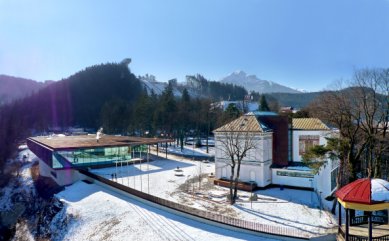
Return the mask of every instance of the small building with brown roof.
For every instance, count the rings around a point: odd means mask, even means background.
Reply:
[[[229,155],[233,152],[243,152],[247,148],[247,152],[242,160],[240,175],[241,180],[255,182],[257,186],[264,187],[271,184],[271,176],[270,167],[272,163],[272,137],[273,133],[272,130],[259,121],[255,115],[244,115],[219,128],[214,130],[215,138],[215,175],[217,179],[229,179],[232,171],[230,167],[231,159]]]

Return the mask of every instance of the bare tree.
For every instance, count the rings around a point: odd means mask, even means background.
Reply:
[[[311,114],[335,126],[339,131],[338,137],[329,142],[328,151],[335,151],[339,158],[340,162],[337,180],[337,188],[341,187],[354,179],[368,176],[383,177],[383,170],[382,166],[385,166],[385,176],[388,173],[389,141],[387,137],[388,133],[389,107],[389,69],[364,69],[355,72],[353,79],[344,85],[344,82],[339,84],[336,90],[326,92],[322,95],[310,106]]]
[[[220,150],[225,157],[228,158],[227,164],[230,168],[231,172],[230,177],[230,205],[234,204],[237,198],[237,186],[239,179],[240,175],[240,171],[242,160],[245,158],[249,151],[256,148],[255,137],[258,133],[254,132],[247,131],[233,130],[224,132],[218,136],[218,140],[220,143]],[[244,123],[241,124],[244,125]]]
[[[343,82],[338,82],[336,85],[336,90],[326,92],[319,97],[310,107],[311,116],[317,117],[326,122],[336,127],[339,132],[338,136],[330,142],[332,148],[337,154],[340,160],[339,174],[337,180],[338,188],[348,183],[350,179],[355,178],[355,172],[354,168],[364,149],[365,144],[360,142],[361,138],[361,111],[352,107],[355,93],[355,89],[351,88],[345,89]]]
[[[380,92],[382,91],[381,86],[385,78],[384,72],[380,69],[364,69],[355,73],[354,80],[354,85],[357,86],[354,97],[354,108],[361,112],[361,128],[363,135],[363,139],[365,142],[364,158],[360,164],[360,171],[362,171],[364,176],[369,175],[376,177],[380,176],[380,170],[382,159],[382,155],[386,150],[388,148],[383,138],[386,134],[388,111],[384,103],[384,97]]]

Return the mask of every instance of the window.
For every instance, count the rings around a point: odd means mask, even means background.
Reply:
[[[131,153],[131,149],[127,146],[122,147],[105,147],[90,149],[81,149],[69,151],[62,151],[54,152],[53,157],[53,168],[63,168],[61,161],[64,163],[69,162],[75,166],[91,165],[108,164],[113,163],[117,161],[123,161],[132,159]]]
[[[278,171],[275,173],[279,176],[287,176],[291,177],[308,178],[312,178],[315,176],[311,173],[296,172],[284,171]]]
[[[336,177],[337,179],[338,169],[340,168],[335,168],[337,169],[332,170],[331,175],[331,191],[335,189],[336,187]]]
[[[301,155],[305,154],[308,150],[314,146],[319,145],[319,138],[321,138],[317,135],[302,135],[300,136],[299,137],[299,155]]]

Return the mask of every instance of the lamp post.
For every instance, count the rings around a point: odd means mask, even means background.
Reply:
[[[129,181],[130,177],[130,173],[129,162],[128,158],[126,158],[127,160],[127,176],[128,174],[127,178],[128,182],[128,187],[130,187],[130,183],[129,185],[130,179]]]
[[[253,194],[253,182],[252,181],[250,182],[251,188],[251,195],[250,199],[251,205],[251,210],[252,208]]]
[[[143,184],[142,175],[142,165],[141,164],[142,160],[143,159],[139,158],[140,164],[139,163],[140,171],[140,190],[142,193],[142,182]],[[140,151],[140,149],[137,150]]]
[[[121,184],[123,185],[124,180],[123,179],[123,161],[121,157],[121,151],[119,147],[118,149],[118,153],[117,151],[118,155],[117,160],[120,161],[120,172]]]
[[[115,178],[117,182],[117,179],[116,178],[118,173],[117,166],[117,159],[115,162],[115,167],[116,165],[115,170]]]
[[[149,183],[150,185],[149,176],[149,159],[150,145],[147,145],[147,173],[148,177],[147,175],[148,181],[148,194],[150,193],[149,190]]]
[[[208,155],[209,151],[209,143],[208,143],[210,127],[209,112],[207,112],[207,123],[208,121],[207,125],[208,124],[207,133],[206,137],[207,135],[206,144],[206,152]]]

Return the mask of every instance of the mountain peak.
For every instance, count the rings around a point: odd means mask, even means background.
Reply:
[[[227,76],[222,79],[221,78],[221,82],[229,83],[241,86],[245,88],[249,91],[253,91],[261,93],[277,93],[275,92],[284,93],[300,93],[300,91],[291,88],[286,86],[284,86],[272,81],[259,79],[256,75],[252,74],[247,74],[243,71],[242,70],[238,70]]]
[[[229,75],[231,76],[232,75],[247,76],[247,75],[244,71],[240,70],[238,70],[234,71],[234,72]]]

